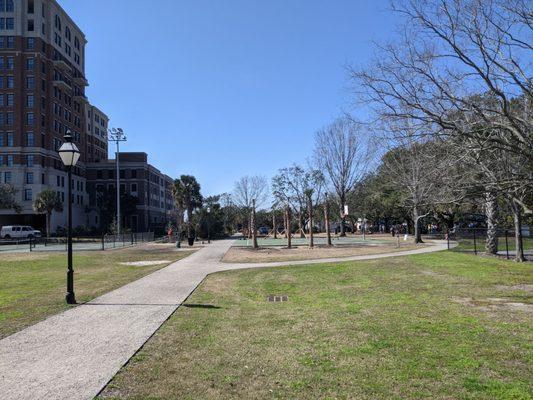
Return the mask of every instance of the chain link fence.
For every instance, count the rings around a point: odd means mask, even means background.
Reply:
[[[142,232],[140,233],[126,233],[118,235],[114,235],[106,234],[101,236],[79,237],[73,237],[73,250],[84,251],[102,251],[127,247],[143,243],[155,241],[154,232]],[[14,252],[63,251],[67,251],[67,237],[55,237],[53,238],[32,238],[20,239],[0,240],[0,252]]]
[[[455,247],[449,246],[450,249],[457,252],[461,252],[477,254],[486,252],[487,228],[462,228],[449,231],[444,237],[450,242],[456,242],[459,244]],[[496,234],[497,240],[497,247],[498,255],[511,259],[516,255],[515,230],[499,229]],[[527,259],[533,260],[533,235],[529,228],[522,228],[522,237],[519,239]]]

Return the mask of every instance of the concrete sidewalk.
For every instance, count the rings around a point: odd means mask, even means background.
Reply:
[[[219,262],[234,241],[226,240],[216,242],[169,266],[84,304],[52,317],[12,335],[0,341],[0,396],[1,400],[40,399],[92,399],[180,305],[208,274],[225,270],[357,260],[373,259],[423,253],[447,249],[445,243],[421,249],[396,253],[335,259],[259,264],[227,264]]]

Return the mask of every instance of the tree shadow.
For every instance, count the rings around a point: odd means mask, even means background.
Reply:
[[[189,308],[195,308],[212,309],[219,309],[223,308],[218,306],[207,304],[184,304],[181,306]]]

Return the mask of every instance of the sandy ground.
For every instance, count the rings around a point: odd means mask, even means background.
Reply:
[[[312,250],[306,246],[295,247],[291,249],[279,247],[271,247],[254,250],[250,248],[232,247],[226,254],[221,262],[232,263],[274,262],[283,261],[293,261],[330,258],[389,253],[417,249],[425,245],[418,245],[401,243],[400,248],[395,245],[379,246],[368,246],[316,247]]]

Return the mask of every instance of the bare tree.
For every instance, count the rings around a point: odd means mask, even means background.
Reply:
[[[348,194],[363,177],[369,168],[373,153],[366,136],[362,131],[360,125],[346,118],[341,118],[316,133],[315,142],[314,158],[319,170],[322,171],[337,195],[340,208],[341,228],[340,235],[345,236],[345,225],[346,217],[344,210]]]
[[[240,207],[244,208],[247,216],[245,221],[248,228],[248,236],[251,237],[252,233],[252,227],[250,226],[252,218],[251,217],[253,203],[255,200],[255,206],[260,207],[264,204],[268,196],[268,183],[266,177],[255,175],[257,176],[245,176],[238,180],[234,185],[233,198],[236,204]]]

